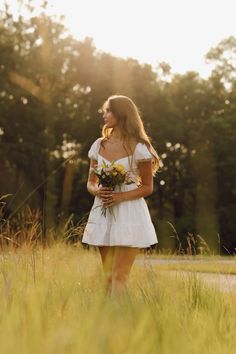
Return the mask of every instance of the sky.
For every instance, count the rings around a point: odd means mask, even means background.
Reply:
[[[136,58],[139,62],[152,64],[154,68],[162,61],[169,63],[172,68],[172,73],[183,73],[189,70],[198,71],[202,77],[208,77],[213,66],[205,63],[205,54],[222,40],[232,35],[236,37],[236,0],[65,0],[48,0],[49,5],[48,9],[49,13],[61,14],[65,16],[64,23],[75,37],[81,40],[88,36],[93,38],[96,48],[116,56],[125,58],[129,57]],[[34,5],[38,5],[43,0],[33,0]],[[11,4],[15,4],[17,0],[6,0]]]

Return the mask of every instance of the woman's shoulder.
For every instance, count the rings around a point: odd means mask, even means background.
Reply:
[[[150,160],[154,157],[153,156],[150,151],[147,145],[143,142],[139,142],[141,141],[137,142],[135,150],[135,159],[140,161],[143,160]]]
[[[100,137],[98,138],[94,141],[92,145],[95,144],[97,144],[101,142],[103,138],[104,137]]]
[[[98,153],[100,146],[100,142],[101,142],[103,138],[101,137],[100,137],[96,139],[92,144],[88,152],[88,157],[91,158],[95,159],[96,161],[98,158]]]

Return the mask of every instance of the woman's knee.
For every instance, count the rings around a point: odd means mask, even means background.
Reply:
[[[126,282],[128,280],[129,272],[125,269],[124,269],[117,267],[118,268],[113,268],[112,273],[112,279],[116,281],[122,282]]]

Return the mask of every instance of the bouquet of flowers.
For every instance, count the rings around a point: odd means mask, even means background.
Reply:
[[[109,164],[107,164],[103,159],[103,161],[102,165],[98,165],[97,167],[93,169],[96,175],[97,175],[99,179],[99,184],[97,185],[101,185],[104,187],[108,187],[114,190],[116,186],[120,186],[119,187],[123,184],[130,184],[135,183],[129,175],[129,172],[125,170],[125,167],[121,164],[117,164],[113,161]],[[106,216],[106,207],[102,205],[102,215]],[[110,206],[108,211],[112,212],[112,210]]]

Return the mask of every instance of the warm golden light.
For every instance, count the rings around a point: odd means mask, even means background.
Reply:
[[[235,16],[236,10],[235,0],[210,0],[206,1],[202,0],[167,0],[163,1],[157,0],[122,0],[118,1],[110,0],[94,0],[78,1],[70,0],[64,1],[48,0],[48,12],[65,15],[65,24],[76,38],[82,39],[88,36],[92,37],[98,50],[109,52],[116,56],[137,58],[141,62],[149,63],[155,66],[159,62],[166,61],[171,65],[172,71],[182,73],[188,70],[198,71],[203,76],[207,76],[211,69],[205,62],[204,57],[211,47],[215,46],[223,39],[231,35],[236,36]],[[44,1],[40,0],[34,0],[33,5],[38,6]],[[8,0],[8,3],[15,4],[17,0]]]

